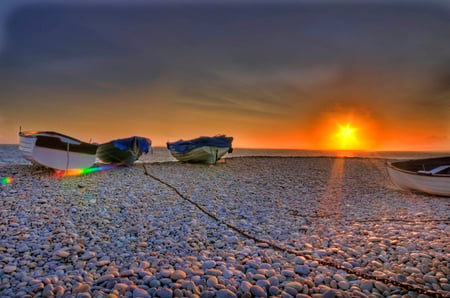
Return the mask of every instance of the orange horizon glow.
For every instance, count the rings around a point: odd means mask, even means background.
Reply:
[[[340,108],[324,114],[311,125],[311,133],[309,137],[310,143],[310,147],[319,150],[336,150],[371,151],[378,150],[381,139],[379,131],[380,127],[379,121],[376,121],[363,107],[358,110],[354,110]]]
[[[204,135],[211,135],[224,134],[234,137],[233,148],[254,149],[318,150],[337,151],[418,151],[449,152],[450,148],[448,138],[445,134],[445,127],[439,130],[435,130],[426,123],[420,122],[396,123],[395,119],[375,114],[372,109],[359,105],[330,105],[321,107],[309,114],[310,117],[286,121],[270,122],[265,126],[258,127],[244,126],[240,121],[227,123],[227,127],[217,126],[209,126],[205,129],[204,125],[198,127],[194,124],[189,127],[179,127],[169,123],[158,123],[158,130],[152,129],[145,121],[133,123],[133,127],[108,123],[106,128],[99,125],[93,133],[92,127],[87,130],[74,125],[66,125],[63,130],[55,126],[46,127],[43,129],[57,131],[87,142],[103,143],[113,139],[135,135],[142,135],[151,139],[154,147],[165,147],[167,141],[175,141],[179,139],[189,139]],[[3,144],[18,144],[18,130],[11,130],[11,142],[3,142]],[[26,125],[31,128],[35,128],[30,123]],[[140,127],[136,131],[135,127]]]

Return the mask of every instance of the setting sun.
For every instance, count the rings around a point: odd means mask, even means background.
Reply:
[[[311,128],[310,143],[314,149],[327,150],[375,150],[380,142],[380,122],[375,119],[375,115],[366,107],[354,106],[346,107],[338,106],[336,107],[329,107],[311,122]]]
[[[355,149],[355,147],[358,147],[359,143],[356,134],[357,129],[353,127],[352,127],[350,123],[345,124],[347,125],[338,125],[339,129],[339,130],[335,135],[338,140],[339,144],[339,149],[347,150],[348,149]]]

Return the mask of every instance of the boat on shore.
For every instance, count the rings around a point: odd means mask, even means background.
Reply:
[[[435,158],[419,159],[401,161],[387,162],[387,169],[392,182],[399,187],[403,189],[412,190],[440,196],[450,196],[450,157],[439,157]]]
[[[72,137],[59,133],[51,131],[20,131],[19,136],[20,140],[19,145],[19,149],[24,157],[26,159],[32,163],[58,170],[70,170],[87,168],[92,166],[95,162],[97,149],[98,145],[81,141]]]
[[[143,137],[135,136],[131,137],[113,140],[99,145],[97,152],[97,156],[100,161],[104,163],[109,163],[119,165],[126,165],[131,166],[134,162],[140,158],[142,154],[146,154],[150,151],[151,145],[151,140],[147,138]]]
[[[232,144],[233,138],[222,135],[211,137],[204,136],[190,140],[181,140],[174,142],[167,142],[167,147],[171,154],[178,160],[182,162],[214,164],[227,153],[231,153],[233,151]]]

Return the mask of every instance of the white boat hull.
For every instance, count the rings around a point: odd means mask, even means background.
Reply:
[[[230,148],[226,147],[226,148],[210,146],[203,146],[194,149],[185,153],[178,153],[171,150],[171,154],[178,160],[182,162],[203,163],[214,164],[228,152]]]
[[[70,170],[87,168],[92,166],[95,162],[96,157],[94,145],[86,143],[60,135],[46,132],[37,133],[20,133],[20,140],[19,149],[24,157],[24,158],[33,163],[58,170]],[[44,136],[50,138],[55,138],[63,144],[65,145],[65,148],[61,148],[36,144],[39,138]],[[73,148],[78,146],[83,146],[88,148],[88,150],[73,150]]]
[[[405,171],[396,168],[388,164],[387,169],[390,177],[393,183],[402,189],[418,191],[435,195],[444,196],[450,196],[450,176],[446,175],[438,176],[440,175],[429,175],[421,174],[413,172]]]

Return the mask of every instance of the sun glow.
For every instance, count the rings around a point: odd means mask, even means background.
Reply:
[[[358,109],[348,109],[341,111],[343,109],[334,109],[331,111],[323,112],[311,122],[311,131],[309,143],[313,149],[326,150],[360,151],[361,150],[377,150],[383,136],[380,130],[381,123],[375,119],[373,115],[362,108]]]
[[[348,123],[344,125],[338,125],[338,132],[334,135],[337,139],[338,143],[338,148],[342,150],[357,149],[360,144],[360,143],[357,137],[357,131],[358,129],[354,127],[349,123]]]

